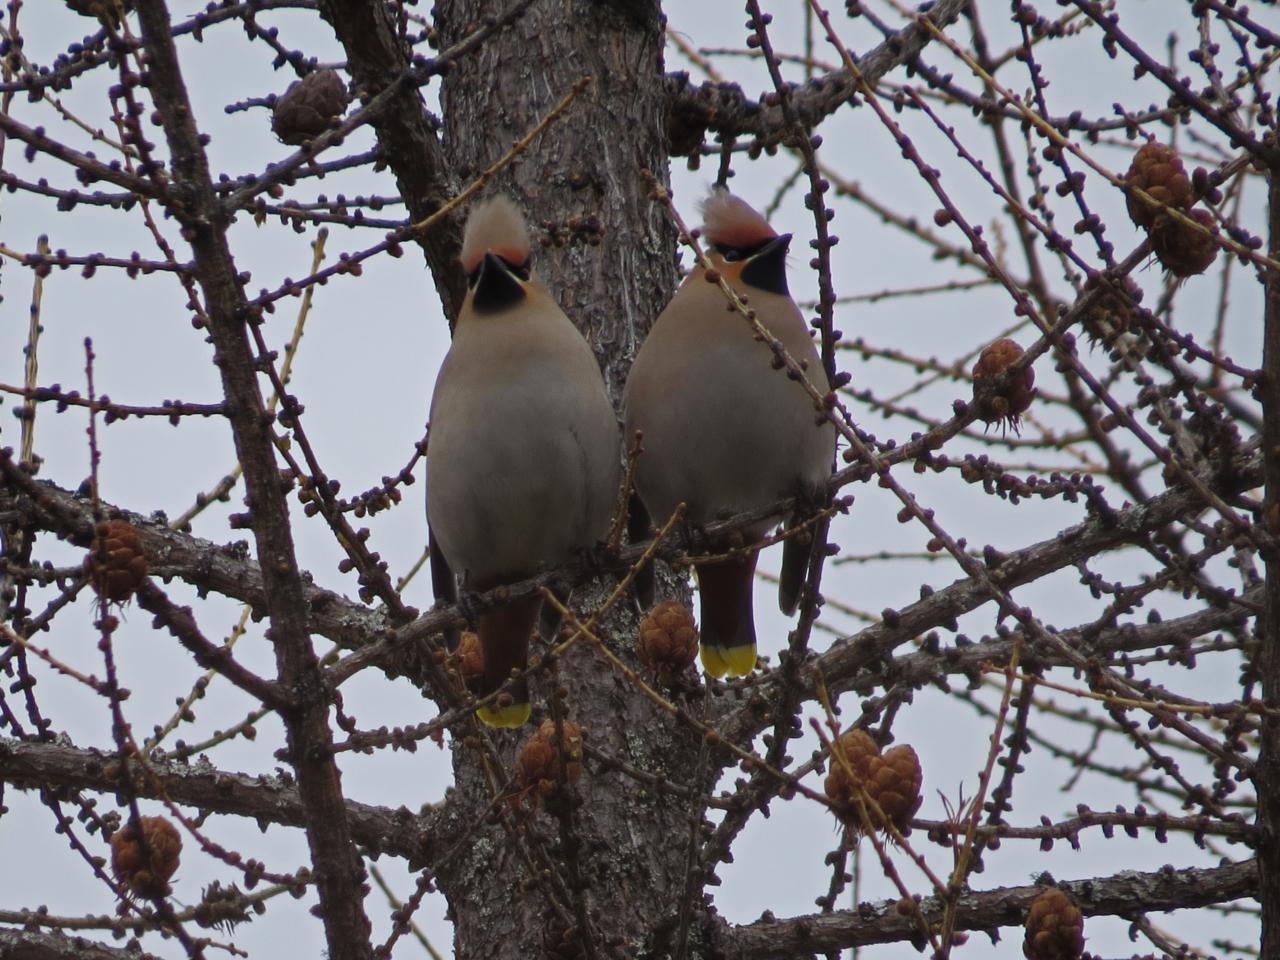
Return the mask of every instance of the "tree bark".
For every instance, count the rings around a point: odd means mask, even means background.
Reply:
[[[153,954],[130,948],[115,948],[84,937],[66,935],[56,932],[47,932],[0,929],[0,956],[6,960],[159,960]]]
[[[448,74],[444,90],[444,145],[452,167],[463,184],[499,158],[585,75],[592,81],[551,131],[500,176],[496,189],[510,193],[525,210],[534,240],[534,266],[594,348],[616,404],[634,350],[675,287],[675,231],[643,185],[642,170],[667,183],[666,93],[663,69],[664,20],[656,3],[562,0],[534,4],[522,19]],[[526,833],[545,838],[548,856],[565,868],[553,882],[531,875],[517,853],[498,863],[494,854],[509,843],[499,827],[487,828],[457,861],[440,865],[440,884],[456,921],[456,957],[528,958],[547,940],[564,942],[566,925],[582,956],[636,957],[669,953],[679,906],[688,894],[687,845],[696,838],[703,810],[590,766],[567,810],[552,802],[530,819]],[[563,662],[564,705],[591,745],[676,783],[707,786],[699,772],[700,740],[622,681],[586,643],[579,643]],[[449,808],[459,830],[482,812],[492,799],[473,750],[455,742],[456,791]],[[456,42],[479,21],[488,6],[475,0],[443,0],[437,6],[437,26],[445,46]],[[628,600],[600,628],[601,636],[617,648],[632,644],[637,622]],[[515,750],[532,728],[498,738],[508,770]],[[606,588],[595,583],[579,590],[584,601],[603,599]],[[555,690],[546,682],[534,686],[536,704]],[[586,938],[577,918],[589,917]]]
[[[534,4],[515,26],[500,32],[447,76],[444,86],[444,147],[454,173],[463,184],[499,158],[584,76],[593,78],[589,88],[549,133],[500,177],[498,188],[512,194],[523,206],[537,241],[540,235],[551,245],[535,251],[535,267],[595,349],[612,393],[617,397],[631,359],[653,319],[675,291],[674,234],[663,209],[651,201],[640,174],[647,169],[666,185],[668,157],[665,132],[667,95],[663,70],[664,19],[655,0],[559,0]],[[479,22],[490,6],[477,0],[441,0],[436,23],[445,46],[456,43]],[[603,229],[598,246],[581,243],[568,221],[597,217]],[[556,227],[574,237],[562,246],[547,236]]]

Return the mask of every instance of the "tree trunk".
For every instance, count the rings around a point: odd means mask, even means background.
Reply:
[[[647,170],[667,184],[666,104],[663,67],[664,18],[653,0],[560,0],[535,3],[514,27],[498,33],[448,75],[444,86],[445,148],[459,182],[465,183],[500,157],[586,75],[593,82],[549,132],[499,178],[498,188],[513,194],[525,210],[535,237],[535,267],[595,348],[613,396],[618,397],[630,360],[653,319],[675,291],[674,233],[662,208],[650,200],[640,175]],[[436,19],[444,47],[461,40],[493,5],[473,0],[439,0]],[[599,245],[584,244],[569,223],[574,218],[597,217],[603,230]],[[536,250],[538,236],[548,238],[549,228],[574,239]]]
[[[667,182],[663,68],[664,20],[656,3],[562,0],[534,4],[515,26],[499,33],[449,74],[444,89],[445,149],[459,182],[466,183],[507,151],[587,74],[592,81],[550,132],[500,176],[496,188],[512,194],[526,211],[534,241],[534,266],[595,349],[616,404],[633,351],[675,287],[674,230],[641,181],[645,169]],[[589,760],[569,802],[553,796],[535,814],[530,800],[505,824],[486,825],[455,861],[441,865],[440,884],[455,920],[458,959],[535,957],[543,942],[566,942],[564,956],[642,956],[668,953],[676,936],[678,906],[687,898],[688,844],[701,823],[702,803],[647,789]],[[617,676],[588,642],[582,641],[549,673],[533,683],[536,726],[558,681],[568,716],[583,727],[587,745],[698,792],[701,741]],[[455,742],[456,791],[451,804],[459,832],[483,815],[494,796],[482,769],[479,750]],[[491,6],[474,0],[440,0],[436,20],[444,47],[462,39]],[[534,876],[507,833],[514,828],[544,837],[558,877]],[[638,620],[627,598],[600,628],[600,636],[615,649],[632,645]],[[494,737],[509,772],[519,745],[536,727]],[[582,601],[602,601],[611,585],[594,584],[578,591]],[[587,939],[581,930],[580,917],[589,917]]]

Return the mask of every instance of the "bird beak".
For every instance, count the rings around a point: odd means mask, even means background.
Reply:
[[[789,249],[789,245],[792,238],[792,234],[783,234],[770,241],[759,250],[751,259],[767,259],[772,256],[784,256]]]
[[[505,309],[522,301],[525,296],[524,286],[521,279],[502,258],[487,251],[477,270],[474,288],[473,306],[476,311],[484,313]]]
[[[788,294],[786,278],[786,257],[792,235],[784,234],[771,240],[759,249],[745,264],[741,273],[742,282],[769,292],[784,295]]]
[[[492,252],[486,252],[480,266],[480,282],[483,282],[486,274],[492,275],[493,271],[499,271],[502,273],[511,273],[503,260]]]

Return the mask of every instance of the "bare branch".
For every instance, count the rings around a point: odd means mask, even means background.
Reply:
[[[709,131],[725,139],[748,136],[760,147],[781,143],[793,128],[775,94],[758,102],[748,99],[737,84],[706,83],[694,88],[685,73],[668,76],[668,91],[673,155],[691,153]],[[859,84],[846,70],[836,70],[817,76],[790,90],[790,108],[801,125],[813,127],[853,99]],[[857,60],[863,76],[869,84],[874,84],[894,69],[915,59],[930,41],[930,34],[914,21]],[[955,21],[971,0],[938,0],[924,14],[941,28]]]
[[[0,955],[9,960],[160,960],[155,955],[130,947],[111,947],[100,942],[77,936],[69,936],[56,932],[40,932],[25,930],[0,929]]]
[[[1182,909],[1227,902],[1255,895],[1258,879],[1257,861],[1248,860],[1215,868],[1164,869],[1148,873],[1129,871],[1085,880],[1055,883],[1075,900],[1084,914],[1131,917],[1140,912]],[[783,920],[766,920],[727,930],[725,956],[734,960],[789,960],[795,956],[837,951],[845,948],[913,939],[919,935],[915,914],[898,912],[898,901],[887,901],[864,910],[837,912]],[[1046,886],[1023,886],[960,894],[956,907],[956,929],[992,932],[1006,926],[1021,925],[1031,902]],[[930,922],[940,921],[944,907],[934,896],[919,904],[919,909]]]

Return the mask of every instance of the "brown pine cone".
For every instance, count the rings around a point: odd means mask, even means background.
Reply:
[[[979,409],[979,417],[988,424],[1004,423],[1018,431],[1021,416],[1030,406],[1034,397],[1034,372],[1030,365],[997,393],[984,395],[985,386],[1020,358],[1024,351],[1016,342],[1008,338],[1002,338],[992,343],[982,351],[973,369],[974,400]]]
[[[1025,925],[1026,930],[1023,947],[1024,956],[1029,960],[1079,960],[1084,949],[1083,918],[1080,910],[1064,892],[1056,888],[1051,888],[1038,895],[1031,905]]]
[[[1183,279],[1203,273],[1212,265],[1217,256],[1218,248],[1212,237],[1217,231],[1212,215],[1202,208],[1188,211],[1187,216],[1203,226],[1208,232],[1198,230],[1169,215],[1158,216],[1149,233],[1153,250],[1160,263],[1175,276]]]
[[[123,886],[139,896],[163,896],[169,893],[168,882],[178,868],[182,843],[178,830],[163,816],[141,817],[138,823],[131,822],[111,836],[111,863],[113,875]],[[144,855],[140,836],[144,841],[149,860]]]
[[[128,521],[117,519],[98,523],[90,551],[85,560],[85,567],[93,587],[99,596],[113,603],[124,603],[132,597],[147,575],[147,560],[135,528]]]
[[[922,772],[916,752],[909,745],[898,745],[881,754],[879,747],[869,735],[862,730],[852,729],[839,736],[839,743],[853,775],[852,780],[845,766],[834,755],[829,759],[830,769],[824,783],[826,795],[838,809],[838,814],[845,823],[857,831],[862,827],[857,805],[858,785],[864,789],[867,796],[877,804],[889,822],[901,833],[906,833],[912,817],[921,804]],[[868,806],[868,813],[876,827],[884,828],[885,824],[878,821],[876,812]]]
[[[1082,293],[1088,293],[1099,287],[1103,288],[1091,306],[1081,317],[1082,327],[1093,343],[1109,348],[1125,333],[1130,330],[1137,306],[1142,297],[1141,289],[1127,274],[1109,283],[1101,279],[1101,275],[1095,275],[1086,281]],[[1117,282],[1123,291],[1115,289]]]
[[[1143,145],[1136,153],[1125,179],[1127,208],[1133,223],[1149,230],[1164,208],[1138,196],[1131,188],[1139,188],[1160,204],[1184,211],[1190,210],[1193,200],[1192,185],[1183,167],[1181,159],[1173,148],[1152,141]]]
[[[331,69],[316,71],[291,84],[283,95],[276,100],[271,127],[282,142],[296,146],[316,137],[337,124],[348,107],[350,100],[345,83],[337,72]]]
[[[640,623],[636,649],[638,658],[664,686],[670,686],[674,679],[690,667],[697,656],[699,633],[691,611],[681,603],[674,601],[665,601],[653,606]]]
[[[458,670],[468,690],[478,696],[478,688],[484,672],[484,653],[479,641],[478,634],[472,631],[463,631],[457,650],[452,654]]]
[[[548,795],[562,779],[570,783],[577,781],[581,777],[583,752],[581,727],[565,719],[562,724],[565,741],[563,752],[566,761],[562,773],[561,760],[561,751],[557,742],[555,721],[548,719],[543,721],[538,731],[527,740],[522,747],[516,761],[517,774],[522,786],[540,796]]]

